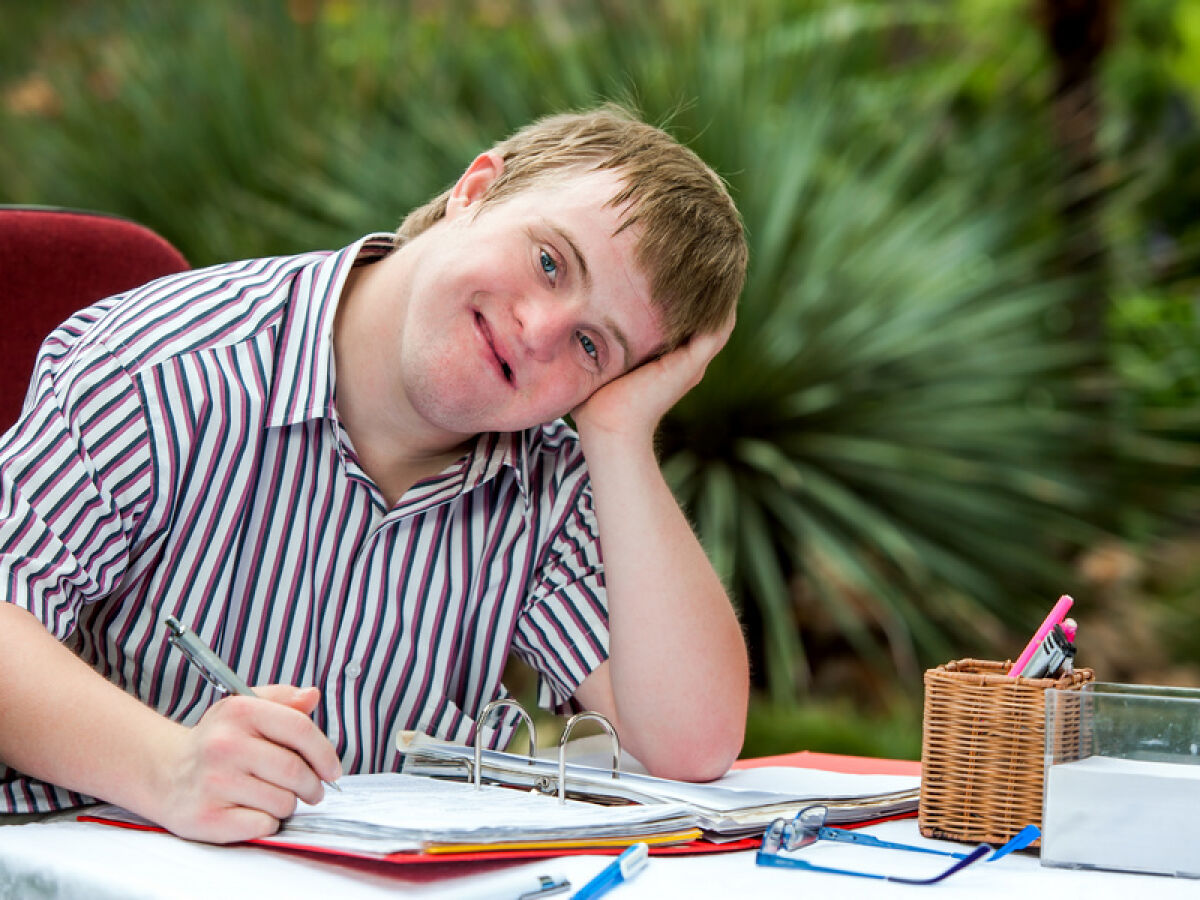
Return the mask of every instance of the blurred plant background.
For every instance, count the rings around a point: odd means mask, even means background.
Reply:
[[[540,114],[616,99],[691,145],[726,178],[745,218],[753,262],[736,332],[704,382],[663,423],[663,466],[740,605],[753,655],[756,693],[744,752],[755,755],[802,749],[918,757],[923,669],[956,657],[1012,658],[1060,592],[1075,596],[1082,662],[1104,679],[1200,684],[1200,493],[1200,322],[1197,317],[1200,234],[1200,5],[1178,0],[742,0],[469,0],[226,2],[49,0],[0,6],[0,202],[102,209],[141,221],[168,237],[195,264],[345,245],[367,231],[393,229],[406,211],[449,184],[476,153]]]

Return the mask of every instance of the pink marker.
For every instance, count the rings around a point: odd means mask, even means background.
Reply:
[[[1007,675],[1011,677],[1018,677],[1043,640],[1056,624],[1061,623],[1073,603],[1073,599],[1067,595],[1062,595],[1051,611],[1008,672]]]
[[[1065,618],[1062,623],[1063,632],[1068,641],[1073,643],[1077,632],[1077,622],[1072,618]]]

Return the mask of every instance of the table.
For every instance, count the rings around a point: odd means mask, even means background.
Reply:
[[[341,900],[406,897],[464,899],[518,897],[522,885],[543,873],[567,876],[576,889],[608,863],[609,857],[579,856],[513,864],[428,864],[399,866],[320,859],[252,846],[219,847],[180,840],[167,834],[131,831],[93,823],[62,821],[0,828],[0,897],[85,897],[91,900],[160,900],[234,900],[241,897],[337,898]],[[642,875],[610,894],[613,900],[682,897],[709,898],[781,897],[849,895],[862,898],[910,896],[915,889],[974,898],[1106,897],[1152,896],[1165,899],[1200,896],[1200,884],[1192,880],[1128,874],[1043,868],[1034,856],[1011,856],[995,863],[979,863],[939,885],[924,889],[833,875],[756,867],[753,851],[681,858],[653,857]],[[962,847],[920,838],[914,819],[873,825],[868,831],[893,841]],[[845,847],[857,854],[863,867],[881,871],[881,859],[912,855]]]
[[[333,859],[245,845],[220,847],[181,840],[173,836],[68,820],[0,827],[0,897],[40,897],[127,900],[201,900],[280,897],[349,900],[402,897],[465,900],[516,897],[541,874],[565,876],[576,890],[608,863],[612,857],[578,856],[519,863],[431,863],[401,865]],[[912,896],[912,891],[936,891],[941,895],[980,898],[1106,897],[1151,896],[1165,899],[1200,896],[1200,881],[1165,877],[1042,867],[1035,855],[1018,854],[993,863],[979,863],[937,886],[918,888],[859,878],[758,867],[753,851],[686,857],[651,857],[645,872],[609,895],[614,900],[685,897],[722,898],[825,896],[882,897]],[[938,868],[940,857],[822,844],[821,851],[840,854],[822,863],[897,873],[900,867]],[[919,771],[918,764],[804,753],[741,763],[799,764],[817,768],[899,774]],[[915,818],[878,824],[865,830],[885,839],[962,851],[964,845],[921,838]]]

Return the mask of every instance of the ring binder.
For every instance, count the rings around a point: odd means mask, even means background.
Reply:
[[[529,733],[529,744],[528,765],[533,766],[536,762],[537,741],[535,726],[531,717],[519,702],[511,698],[502,698],[490,702],[483,707],[477,720],[473,744],[474,756],[471,778],[476,789],[481,788],[483,763],[482,731],[484,723],[499,709],[506,707],[513,708],[523,720]],[[565,725],[559,739],[558,781],[557,790],[559,802],[565,804],[566,796],[566,745],[576,724],[584,720],[595,720],[607,731],[612,740],[613,753],[611,771],[611,777],[615,780],[619,778],[620,742],[614,726],[606,717],[599,713],[584,711],[572,716]],[[538,780],[537,789],[549,794],[549,780],[543,777]]]
[[[561,748],[558,760],[539,757],[532,763],[525,755],[484,749],[479,770],[487,784],[553,797],[564,784],[568,800],[579,800],[602,806],[685,804],[694,816],[692,824],[723,842],[760,835],[775,818],[795,816],[799,809],[819,803],[828,808],[827,823],[845,825],[877,819],[911,815],[917,811],[919,787],[906,783],[903,787],[891,785],[865,790],[823,784],[826,778],[795,783],[781,790],[716,784],[691,784],[618,769],[618,778],[610,768],[568,762]],[[402,773],[464,783],[473,781],[471,746],[455,744],[412,731],[398,733],[397,746],[403,756]],[[562,810],[570,805],[552,802],[554,808]]]
[[[599,722],[611,737],[613,746],[611,777],[615,780],[619,778],[620,744],[619,738],[613,725],[606,717],[598,713],[585,711],[573,715],[564,726],[559,742],[558,795],[559,803],[564,805],[566,798],[566,746],[571,732],[577,723],[585,719],[589,719]]]
[[[478,718],[474,738],[474,765],[472,776],[475,789],[480,789],[482,782],[482,733],[483,725],[495,711],[506,706],[514,708],[525,722],[529,735],[529,753],[528,758],[530,766],[535,763],[537,746],[536,731],[532,718],[519,702],[510,698],[502,698],[490,702],[483,708]]]

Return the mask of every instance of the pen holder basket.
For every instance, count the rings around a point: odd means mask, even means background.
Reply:
[[[1041,827],[1044,773],[1045,739],[1044,691],[1048,688],[1075,690],[1095,677],[1091,669],[1080,669],[1059,678],[1027,679],[1006,675],[1012,663],[962,659],[926,671],[922,747],[922,781],[919,808],[919,829],[925,837],[1002,844],[1031,822]]]

